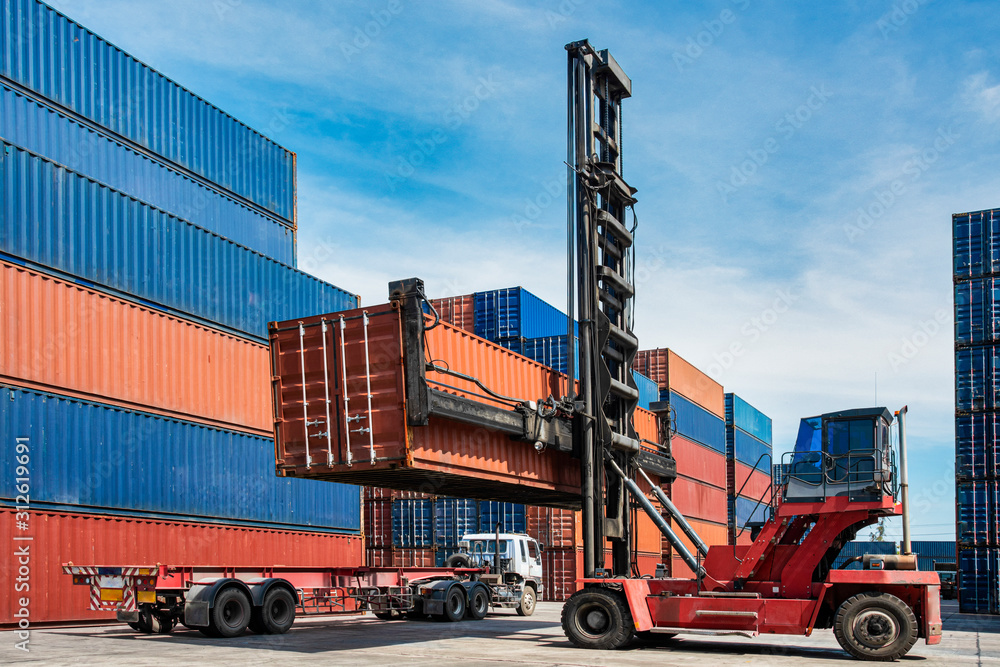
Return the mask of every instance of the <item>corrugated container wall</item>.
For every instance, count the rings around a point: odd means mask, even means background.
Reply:
[[[669,401],[676,418],[675,425],[677,434],[689,440],[699,443],[724,454],[726,450],[726,433],[724,420],[677,393],[661,389],[660,396],[661,401]]]
[[[192,223],[285,264],[295,265],[295,231],[286,221],[271,213],[250,205],[227,191],[202,180],[190,177],[167,161],[152,154],[131,148],[128,143],[107,130],[74,119],[72,114],[60,111],[44,100],[25,91],[17,92],[0,78],[0,139],[87,176],[144,203]]]
[[[671,350],[663,347],[651,350],[641,350],[637,353],[633,363],[633,369],[658,382],[661,392],[661,400],[667,400],[666,396],[671,392],[682,396],[721,419],[725,417],[725,407],[723,387],[703,372]]]
[[[38,392],[0,387],[0,421],[5,441],[13,442],[15,437],[28,438],[31,458],[31,506],[58,509],[179,518],[218,519],[228,523],[277,524],[342,531],[360,531],[360,488],[310,480],[279,478],[273,475],[274,455],[273,440],[265,438]],[[7,456],[0,488],[0,497],[10,504],[15,497],[15,459]]]
[[[268,322],[352,308],[357,304],[356,296],[209,232],[10,145],[0,156],[0,251],[136,297],[158,307],[199,318],[266,341]]]
[[[308,532],[219,525],[202,523],[99,516],[78,512],[71,513],[31,511],[28,531],[17,531],[16,536],[31,536],[31,621],[36,622],[114,620],[114,612],[89,612],[89,587],[71,585],[61,569],[63,563],[92,564],[151,565],[163,563],[180,566],[232,566],[277,564],[306,567],[328,567],[334,564],[360,564],[364,556],[361,537],[318,532]],[[0,538],[6,544],[15,544],[14,510],[0,510]],[[0,567],[0,590],[14,591],[14,568]],[[0,625],[14,622],[15,605],[0,606]]]
[[[638,405],[643,408],[649,410],[652,403],[659,401],[659,387],[655,381],[643,375],[637,371],[633,370],[633,377],[636,383],[639,394],[639,400]]]
[[[1000,541],[1000,491],[997,480],[998,462],[998,409],[1000,405],[1000,293],[1000,210],[988,210],[953,215],[956,441],[956,535],[959,548],[959,598],[962,611],[1000,614],[1000,567],[998,560]]]
[[[199,421],[269,437],[272,431],[269,358],[265,346],[12,264],[0,261],[0,313],[5,314],[0,329],[0,379],[107,403]]]
[[[567,334],[567,316],[558,309],[521,287],[514,287],[474,293],[475,334],[486,339],[497,341],[504,338],[540,338]]]
[[[474,295],[467,295],[433,299],[431,303],[437,311],[441,319],[467,331],[475,333]],[[431,314],[431,309],[425,304],[424,309],[426,313]]]
[[[725,401],[725,415],[727,424],[738,428],[764,443],[770,445],[772,441],[772,419],[734,393],[727,393],[724,395]]]
[[[162,156],[192,173],[233,192],[295,224],[295,155],[39,1],[33,0],[0,0],[3,19],[0,29],[0,75],[42,95],[81,116],[116,133],[144,149]],[[289,123],[286,110],[276,110],[269,129],[278,129]]]

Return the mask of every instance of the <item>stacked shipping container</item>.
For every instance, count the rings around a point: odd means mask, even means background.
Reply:
[[[86,601],[64,599],[60,562],[113,563],[348,565],[362,561],[359,490],[355,487],[274,476],[266,322],[353,307],[357,297],[292,268],[295,260],[295,156],[37,0],[0,0],[0,313],[0,427],[7,442],[19,442],[29,451],[31,517],[24,535],[33,535],[33,622],[107,618],[107,613],[86,612]],[[8,515],[16,503],[15,459],[9,456],[0,487],[0,504]],[[12,591],[9,568],[0,568],[0,588]],[[0,623],[12,622],[8,608],[0,612]]]
[[[959,595],[961,611],[1000,614],[1000,529],[997,518],[1000,511],[1000,489],[997,477],[998,464],[997,427],[1000,393],[998,370],[1000,364],[1000,223],[1000,209],[953,215],[956,436],[956,535],[958,543]]]
[[[638,351],[633,368],[658,383],[660,401],[668,403],[672,429],[671,450],[677,462],[678,478],[668,487],[671,500],[686,517],[705,542],[710,545],[726,544],[728,540],[726,440],[725,435],[725,405],[723,387],[671,350],[660,349]],[[681,577],[693,576],[692,572],[672,550],[665,538],[660,544],[664,560],[669,563],[672,576]]]
[[[772,420],[734,393],[725,394],[727,475],[730,544],[749,544],[752,540],[752,525],[761,524],[769,518],[772,501],[771,477],[772,463]]]

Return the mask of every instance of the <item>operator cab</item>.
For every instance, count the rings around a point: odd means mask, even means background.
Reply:
[[[840,411],[802,419],[793,453],[785,455],[791,462],[783,466],[784,498],[785,502],[821,502],[831,497],[845,496],[854,501],[878,501],[884,496],[894,496],[895,462],[890,438],[893,415],[887,408],[880,407]]]

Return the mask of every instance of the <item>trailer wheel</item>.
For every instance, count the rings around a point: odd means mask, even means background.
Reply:
[[[160,634],[170,634],[173,630],[178,620],[168,612],[155,612],[151,614],[151,628],[152,632]]]
[[[146,634],[154,633],[153,616],[149,608],[145,606],[140,606],[138,610],[138,621],[134,623],[128,623],[129,627],[138,632]]]
[[[296,607],[294,597],[288,589],[282,586],[274,586],[266,593],[260,606],[253,608],[248,626],[251,631],[258,634],[285,634],[294,623]]]
[[[214,605],[211,610],[210,617],[210,627],[221,637],[229,638],[238,636],[244,633],[249,624],[251,616],[251,604],[249,599],[242,591],[235,587],[224,588],[216,597]]]
[[[449,589],[445,599],[443,619],[452,622],[460,621],[465,616],[467,604],[465,589],[457,585]]]
[[[834,622],[834,634],[844,650],[859,660],[894,661],[907,654],[916,641],[918,634],[917,620],[913,612],[905,602],[891,594],[875,591],[854,595],[839,606]]]
[[[576,593],[565,603],[562,613],[562,626],[565,633],[572,643],[583,648],[610,650],[623,648],[633,641],[635,632],[633,619],[627,602],[619,592],[603,588],[586,588]]]
[[[535,598],[535,592],[533,586],[525,586],[521,598],[520,602],[516,608],[517,614],[521,616],[530,616],[534,613],[536,599]]]
[[[490,597],[486,589],[481,586],[477,586],[472,592],[470,599],[467,613],[472,620],[481,620],[485,618],[489,611]]]

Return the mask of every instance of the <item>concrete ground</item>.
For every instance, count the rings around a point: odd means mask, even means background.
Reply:
[[[0,664],[37,665],[192,665],[325,664],[376,665],[520,665],[788,665],[797,667],[851,664],[849,656],[841,651],[830,631],[819,631],[812,637],[711,637],[689,636],[643,644],[629,650],[613,652],[579,650],[568,643],[560,629],[560,603],[540,603],[533,617],[523,618],[505,610],[478,622],[380,621],[371,616],[299,619],[289,634],[277,636],[245,636],[230,640],[209,639],[180,626],[172,635],[139,635],[122,625],[32,630],[29,654],[14,649],[15,636],[10,632],[1,632]],[[925,665],[1000,665],[1000,617],[959,615],[954,602],[944,602],[945,634],[942,645],[927,647],[921,639],[902,663]]]

